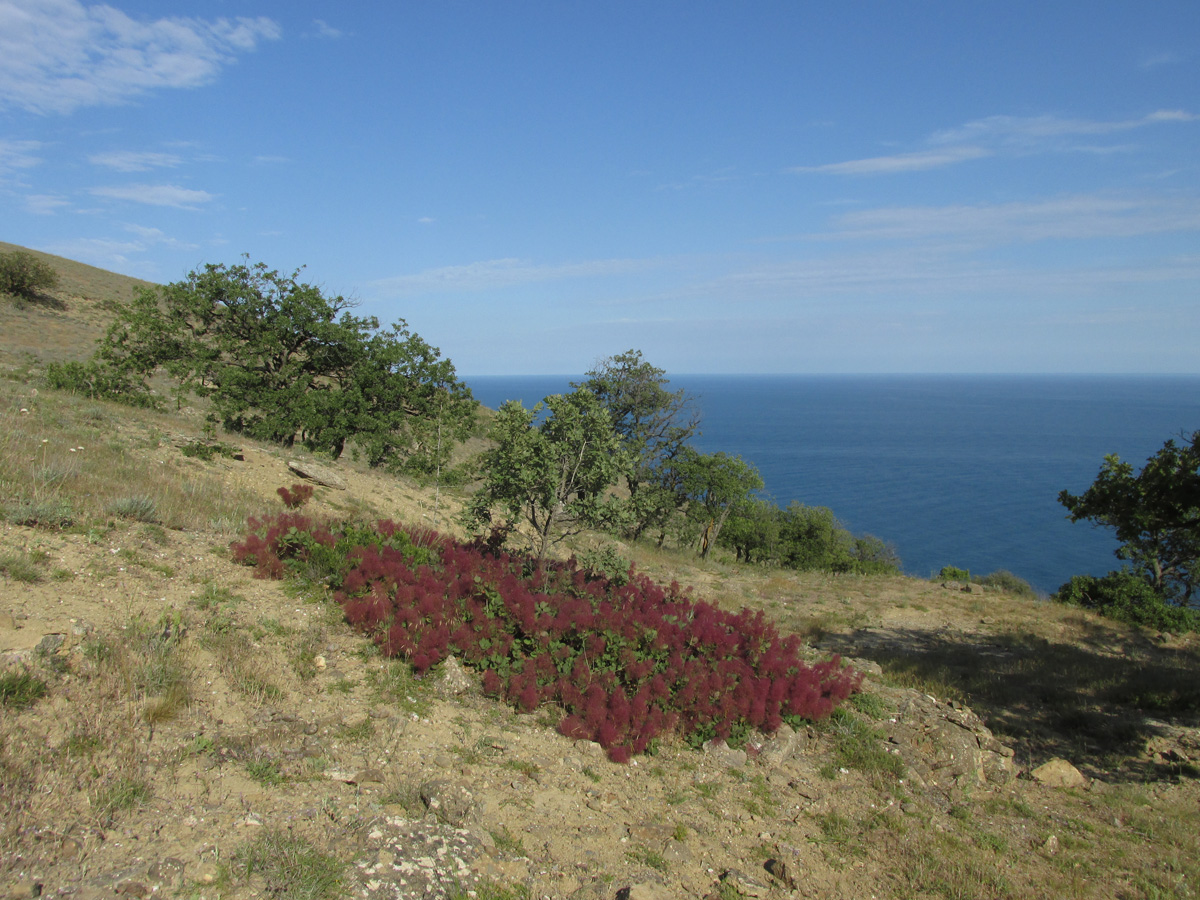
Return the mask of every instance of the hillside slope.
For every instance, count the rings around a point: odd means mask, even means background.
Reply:
[[[622,546],[642,571],[663,582],[675,579],[725,607],[756,606],[806,638],[811,659],[842,652],[867,675],[864,693],[835,720],[753,740],[747,749],[696,751],[677,741],[629,765],[612,765],[596,745],[560,737],[552,708],[525,715],[483,697],[473,676],[446,666],[417,681],[403,662],[380,658],[318,590],[257,579],[228,554],[248,516],[281,509],[276,489],[302,480],[287,465],[303,455],[224,435],[229,455],[192,456],[205,441],[202,417],[189,408],[166,414],[48,392],[36,379],[45,361],[85,358],[108,318],[103,301],[128,297],[133,282],[82,266],[51,302],[0,308],[0,896],[365,897],[1031,897],[1187,897],[1200,881],[1197,769],[1200,654],[1194,641],[1140,632],[1054,605],[907,578],[806,575]],[[449,531],[462,497],[379,474],[343,459],[335,467],[345,487],[318,486],[309,510],[329,517],[388,517]],[[1070,782],[1034,770],[1057,757]]]

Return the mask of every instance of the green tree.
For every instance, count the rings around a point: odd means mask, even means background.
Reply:
[[[699,420],[691,399],[683,390],[670,392],[664,370],[651,365],[638,350],[632,350],[602,359],[587,374],[587,379],[579,385],[596,395],[609,413],[614,431],[619,436],[630,462],[623,476],[629,494],[627,531],[635,539],[649,529],[663,530],[669,520],[678,511],[680,496],[665,470],[697,432]]]
[[[210,265],[160,289],[143,289],[118,317],[99,346],[91,370],[53,372],[54,376],[104,384],[95,374],[103,372],[118,389],[113,394],[143,399],[149,395],[148,378],[158,371],[173,379],[179,402],[190,394],[209,399],[213,418],[228,430],[290,446],[296,442],[339,458],[352,438],[373,466],[430,468],[443,462],[453,442],[468,432],[477,406],[466,386],[456,379],[453,365],[400,321],[384,330],[375,318],[352,316],[350,302],[341,297],[326,297],[317,287],[298,281],[299,271],[286,276],[262,264]]]
[[[19,250],[0,254],[0,293],[5,293],[21,299],[35,299],[46,291],[54,289],[58,284],[58,275],[54,268],[36,256],[28,252]]]
[[[783,512],[780,530],[780,549],[783,565],[798,570],[819,570],[839,572],[853,571],[854,565],[855,540],[852,534],[841,526],[830,508],[809,506],[793,501]]]
[[[528,525],[531,550],[542,560],[552,545],[587,528],[611,526],[620,513],[620,502],[608,491],[618,480],[625,464],[624,453],[605,407],[591,391],[580,389],[568,394],[553,395],[528,410],[518,400],[505,403],[498,412],[490,436],[494,445],[483,453],[481,463],[482,484],[467,510],[471,524],[494,523],[493,510],[498,507],[503,517],[502,527]]]
[[[1200,556],[1200,430],[1179,444],[1169,439],[1139,472],[1115,455],[1106,456],[1095,481],[1081,496],[1063,490],[1058,501],[1068,509],[1071,521],[1090,520],[1095,525],[1113,528],[1121,545],[1115,552],[1118,558],[1128,561],[1157,593],[1181,605],[1189,605],[1193,599]]]
[[[707,558],[732,512],[750,499],[751,494],[765,486],[756,467],[737,456],[731,456],[722,452],[703,454],[686,446],[671,465],[680,473],[683,491],[688,499],[687,515],[698,535],[700,556]]]
[[[780,511],[774,502],[758,497],[750,497],[735,506],[720,534],[721,545],[734,549],[737,559],[749,563],[766,562],[777,558],[780,535]]]

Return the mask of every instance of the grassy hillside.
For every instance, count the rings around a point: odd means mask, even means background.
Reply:
[[[804,640],[808,660],[841,652],[867,675],[862,695],[831,720],[729,750],[696,751],[671,740],[635,765],[612,765],[594,744],[561,737],[553,708],[522,714],[482,696],[476,682],[442,668],[420,681],[348,628],[319,585],[258,580],[228,552],[248,517],[282,509],[276,489],[302,480],[287,465],[304,454],[224,435],[227,453],[194,455],[205,424],[196,410],[150,412],[59,394],[38,383],[47,361],[85,358],[107,322],[106,301],[127,299],[135,281],[51,257],[64,282],[52,301],[0,307],[0,896],[282,897],[546,897],[687,896],[999,898],[1050,897],[1195,897],[1199,880],[1200,649],[1195,640],[1113,624],[1076,610],[983,589],[904,578],[804,574],[622,544],[617,549],[657,581],[676,580],[726,608],[758,607]],[[318,486],[307,511],[333,518],[389,518],[452,532],[462,495],[379,474],[344,458],[336,467],[345,487]],[[1071,762],[1081,781],[1061,786],[1033,776],[1055,758]]]
[[[105,304],[130,301],[136,289],[149,283],[56,256],[0,242],[0,254],[20,250],[31,253],[51,265],[59,275],[59,287],[46,297],[20,304],[13,303],[10,298],[0,298],[0,367],[40,367],[46,363],[86,359],[111,319],[111,314]]]

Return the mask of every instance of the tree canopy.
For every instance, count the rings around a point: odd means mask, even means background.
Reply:
[[[21,299],[32,299],[58,286],[58,275],[54,268],[40,258],[26,251],[17,250],[9,253],[0,253],[0,293],[6,293]]]
[[[1089,520],[1098,526],[1112,527],[1121,543],[1115,555],[1132,563],[1134,569],[1162,596],[1186,606],[1194,600],[1200,547],[1200,430],[1179,444],[1169,439],[1138,473],[1116,455],[1106,456],[1095,481],[1081,496],[1063,490],[1057,499],[1068,509],[1071,521]]]
[[[210,265],[160,289],[143,289],[118,315],[89,366],[61,367],[50,379],[137,402],[151,402],[148,378],[161,372],[173,380],[179,401],[191,394],[209,400],[211,418],[231,431],[289,446],[296,442],[339,458],[351,438],[373,466],[429,470],[445,459],[454,440],[467,436],[477,407],[468,388],[456,379],[453,365],[400,321],[382,329],[375,318],[351,315],[351,303],[341,296],[327,297],[317,287],[259,264]]]
[[[483,482],[468,510],[472,524],[497,523],[503,529],[528,524],[531,548],[539,559],[544,558],[550,546],[584,529],[611,526],[620,515],[621,503],[609,493],[625,465],[625,455],[605,407],[592,392],[581,388],[569,394],[552,395],[528,410],[518,401],[509,401],[500,408],[490,433],[494,445],[483,453],[481,464]],[[504,519],[496,523],[492,511],[498,507]]]
[[[586,388],[596,396],[608,411],[613,427],[626,453],[628,463],[623,476],[628,492],[626,530],[630,537],[637,538],[649,529],[663,529],[679,509],[680,494],[673,486],[666,470],[698,432],[699,419],[690,397],[683,391],[669,391],[665,371],[650,364],[639,350],[632,350],[599,360],[584,382],[573,386]]]

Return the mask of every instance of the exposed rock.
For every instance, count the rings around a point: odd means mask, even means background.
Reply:
[[[737,768],[745,765],[747,761],[747,753],[743,750],[735,750],[729,747],[724,740],[711,740],[704,743],[703,748],[704,754],[720,765],[730,768]]]
[[[737,870],[729,869],[720,876],[721,883],[730,884],[741,896],[752,897],[764,897],[770,892],[769,887],[761,882]]]
[[[1069,762],[1060,758],[1055,758],[1034,769],[1030,774],[1033,779],[1046,786],[1064,788],[1079,787],[1086,784],[1086,780],[1080,771]]]
[[[301,477],[331,488],[342,490],[346,489],[346,481],[341,475],[329,468],[310,461],[291,460],[287,464],[288,469]]]
[[[37,652],[48,656],[57,653],[63,646],[66,640],[66,635],[61,633],[52,633],[44,635],[37,647]]]
[[[757,758],[758,762],[766,768],[777,768],[791,758],[795,751],[797,743],[796,732],[785,723],[761,746]]]
[[[477,822],[480,814],[479,804],[470,790],[464,784],[443,780],[432,780],[421,785],[419,791],[421,800],[431,817],[444,824],[460,827]]]
[[[784,861],[778,858],[772,857],[767,860],[764,864],[764,869],[771,875],[785,886],[789,890],[796,890],[798,885],[794,876],[789,868]]]
[[[1007,783],[1013,776],[1012,750],[999,742],[978,716],[961,704],[943,703],[925,694],[893,689],[881,689],[881,693],[895,704],[897,713],[882,724],[891,745],[899,752],[908,768],[922,781],[945,787]]]
[[[371,824],[364,835],[364,852],[356,862],[352,875],[354,883],[349,893],[354,896],[371,900],[403,900],[410,897],[445,898],[458,891],[470,891],[479,880],[474,864],[483,854],[482,844],[478,837],[468,831],[430,822],[411,822],[399,817],[386,816]]]
[[[475,685],[474,680],[467,674],[454,656],[450,656],[442,663],[440,678],[436,685],[438,693],[444,696],[456,696],[470,691]]]
[[[675,894],[668,890],[664,886],[651,883],[638,883],[618,891],[617,896],[618,900],[674,900]]]

